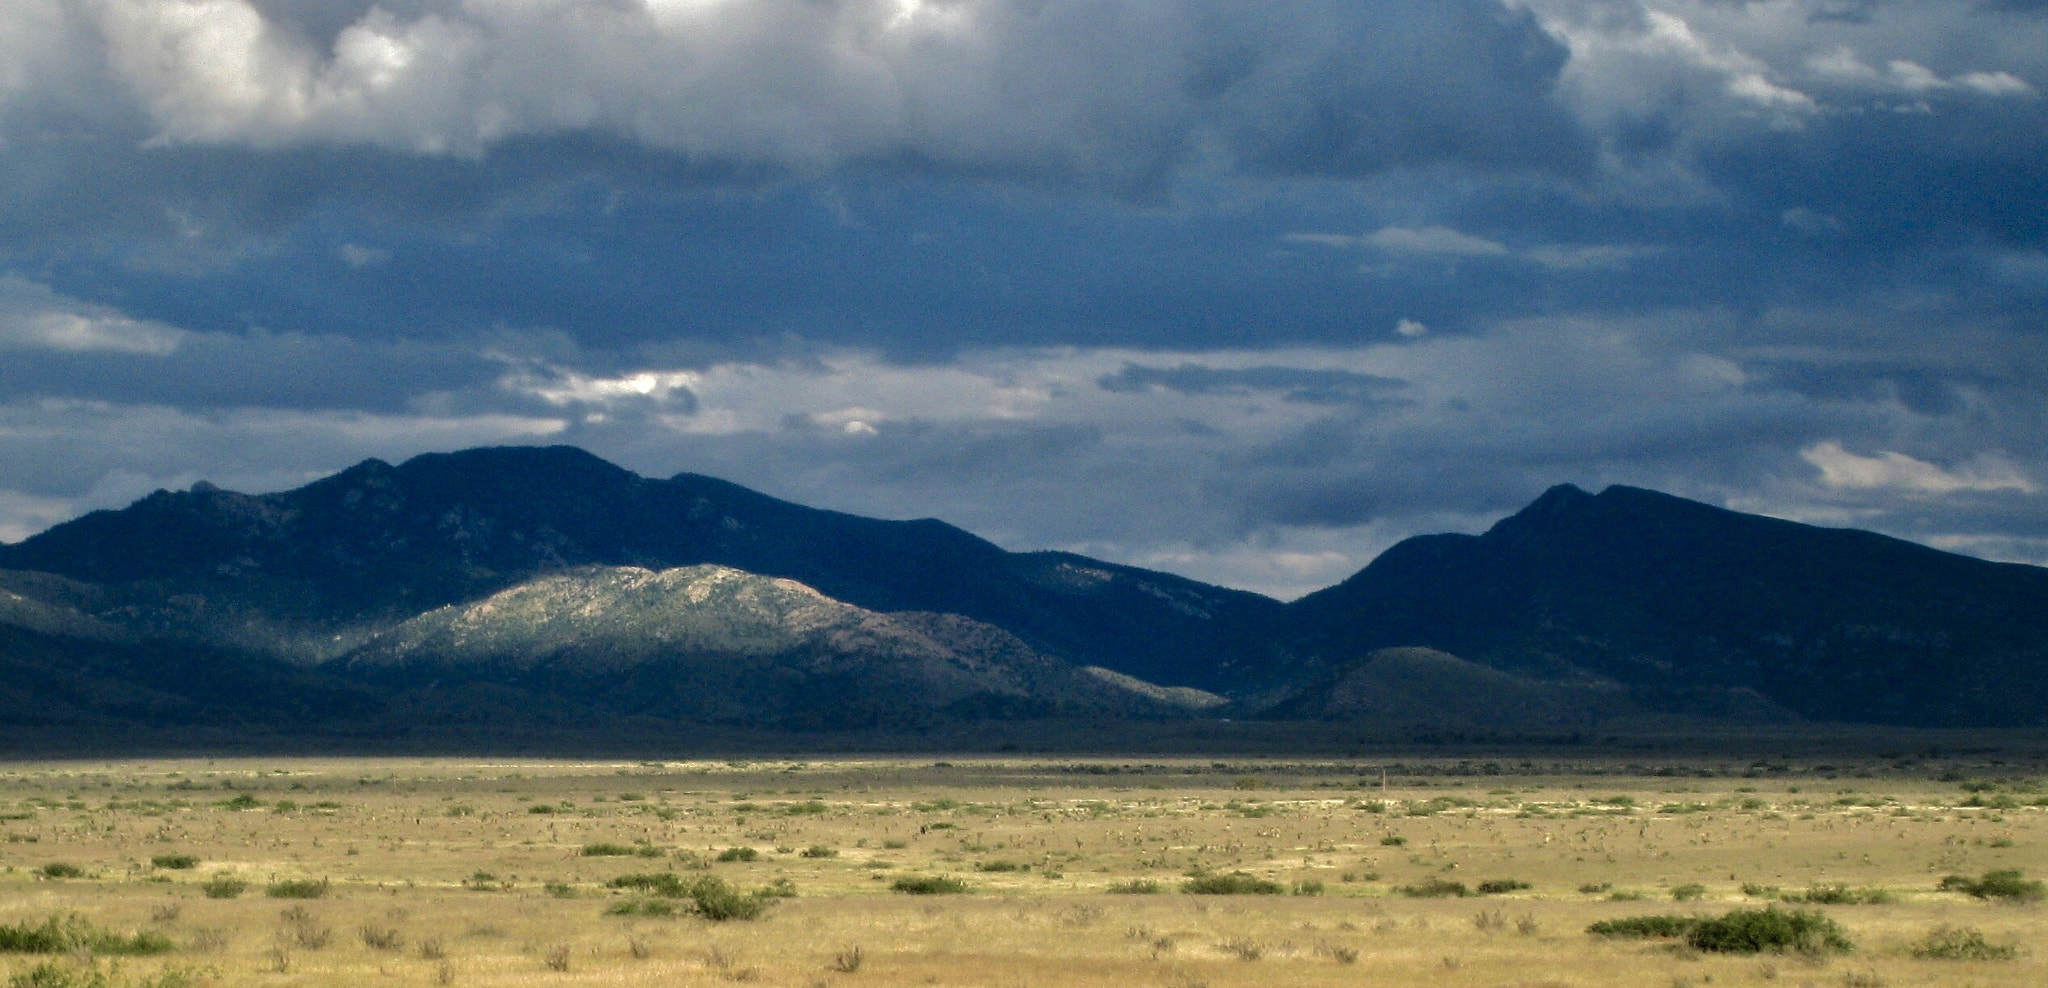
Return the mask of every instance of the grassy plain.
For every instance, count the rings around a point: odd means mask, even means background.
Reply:
[[[1936,889],[1943,876],[2013,869],[2048,878],[2048,796],[2039,765],[1917,757],[1628,760],[1618,758],[1237,760],[894,756],[793,761],[563,761],[425,758],[48,761],[0,764],[0,934],[72,915],[105,932],[159,934],[172,949],[143,956],[0,953],[0,975],[21,986],[336,985],[1019,986],[1443,985],[1447,986],[2048,985],[2048,916],[2041,907]],[[1847,956],[1701,954],[1673,941],[1600,939],[1585,932],[1594,921],[1655,914],[1717,915],[1815,891],[1860,903],[1780,905],[1825,911],[1857,945]],[[716,922],[693,914],[691,902],[612,886],[621,876],[672,872],[685,884],[711,874],[741,893],[785,883],[758,919]],[[2012,959],[1920,959],[1912,949],[1939,927],[1975,929]],[[1191,875],[1240,873],[1277,884],[1282,894],[1200,895],[1181,891]],[[1501,894],[1420,898],[1401,893],[1430,884],[1508,882]],[[894,890],[901,878],[959,879],[965,893],[917,895]]]

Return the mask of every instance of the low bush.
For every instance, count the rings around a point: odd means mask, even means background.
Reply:
[[[41,924],[0,925],[0,952],[50,954],[80,951],[98,954],[134,956],[160,954],[173,950],[172,941],[160,934],[146,931],[125,936],[102,929],[74,914],[47,917]]]
[[[1700,921],[1697,917],[1666,915],[1654,915],[1599,921],[1588,927],[1587,932],[1592,935],[1614,939],[1648,939],[1685,937]]]
[[[1253,894],[1274,895],[1281,894],[1286,890],[1279,883],[1254,876],[1244,872],[1232,872],[1227,874],[1217,874],[1203,875],[1191,878],[1183,884],[1182,891],[1191,894],[1216,895]]]
[[[1708,890],[1704,885],[1696,883],[1691,883],[1674,887],[1671,892],[1671,898],[1675,901],[1684,902],[1697,901],[1705,897]]]
[[[820,859],[836,857],[839,853],[837,850],[823,845],[812,845],[799,852],[801,858]]]
[[[1403,896],[1414,898],[1466,897],[1472,894],[1464,883],[1433,877],[1413,885],[1397,886],[1393,891]]]
[[[189,870],[195,868],[200,859],[196,855],[184,854],[164,854],[151,857],[151,863],[154,867],[173,870]]]
[[[1135,879],[1130,881],[1111,884],[1105,891],[1114,894],[1158,894],[1164,890],[1159,882],[1145,879]]]
[[[1851,952],[1853,945],[1839,924],[1820,912],[1811,910],[1782,911],[1774,908],[1762,910],[1735,910],[1720,918],[1700,920],[1686,935],[1688,945],[1700,951],[1730,953],[1790,952],[1813,955]]]
[[[651,873],[621,876],[608,883],[611,888],[631,889],[668,899],[689,899],[698,915],[716,921],[757,918],[776,898],[793,897],[795,888],[785,881],[748,893],[743,893],[716,876],[702,875],[686,881],[674,873]],[[649,902],[616,904],[607,910],[611,914],[669,915],[673,911],[653,909]]]
[[[1002,860],[993,860],[975,864],[975,869],[980,872],[993,873],[1025,872],[1030,870],[1029,865],[1020,863]]]
[[[319,880],[307,879],[287,879],[273,882],[266,886],[265,893],[267,897],[281,899],[314,899],[326,897],[330,890],[330,882],[324,878]]]
[[[2016,945],[1990,943],[1981,931],[1968,927],[1953,927],[1942,925],[1935,928],[1909,948],[1913,957],[1924,959],[1963,960],[1976,961],[2011,960],[2018,956],[2018,949]]]
[[[1527,890],[1533,887],[1530,883],[1512,879],[1499,879],[1481,882],[1476,888],[1477,895],[1486,895],[1508,894],[1516,891]]]
[[[35,869],[35,873],[42,877],[50,879],[60,879],[79,878],[84,876],[83,870],[76,866],[65,862],[52,862]]]
[[[891,890],[902,893],[918,895],[963,893],[969,889],[964,881],[946,876],[903,876],[891,883]]]
[[[1735,910],[1719,918],[1667,915],[1643,916],[1597,922],[1587,928],[1590,935],[1624,939],[1683,938],[1690,947],[1699,951],[1729,953],[1791,952],[1809,954],[1846,953],[1854,948],[1841,927],[1822,913],[1809,910],[1783,911],[1773,907],[1762,910]]]
[[[754,847],[730,847],[718,854],[716,858],[717,862],[749,862],[757,860],[760,854]]]
[[[1870,904],[1886,904],[1896,901],[1896,896],[1887,890],[1875,888],[1853,889],[1843,884],[1813,886],[1803,892],[1781,895],[1781,900],[1790,903],[1841,905]]]
[[[583,845],[580,852],[583,857],[620,857],[633,856],[649,858],[655,858],[663,856],[665,852],[661,849],[648,844],[629,845],[610,842],[596,842]]]
[[[2040,881],[2025,879],[2023,873],[2017,870],[1995,870],[1987,872],[1979,879],[1973,880],[1963,875],[1950,875],[1941,880],[1937,888],[1944,891],[1957,891],[1982,899],[2000,899],[2013,902],[2037,902],[2048,896],[2048,888]]]
[[[207,881],[200,886],[201,891],[207,898],[218,899],[229,899],[236,898],[248,888],[250,883],[227,872],[218,872]]]

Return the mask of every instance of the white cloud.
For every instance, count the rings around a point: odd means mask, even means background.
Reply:
[[[164,357],[176,351],[191,333],[158,323],[133,319],[107,307],[82,302],[58,294],[46,286],[11,275],[0,276],[0,349],[39,349],[74,352],[104,352]]]
[[[1802,450],[1801,457],[1821,471],[1821,482],[1829,488],[1866,491],[1883,490],[1936,495],[1964,492],[2014,491],[2031,495],[2039,489],[2013,466],[1994,456],[1979,457],[1976,463],[1951,471],[1897,452],[1883,452],[1871,458],[1847,451],[1838,441],[1826,441]]]
[[[1466,257],[1505,256],[1509,249],[1501,243],[1442,226],[1428,226],[1419,228],[1386,227],[1360,238],[1362,243],[1379,250],[1395,254],[1436,255]]]

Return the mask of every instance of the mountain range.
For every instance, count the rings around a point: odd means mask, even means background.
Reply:
[[[788,729],[902,727],[991,718],[1267,718],[1438,724],[1585,724],[1645,713],[1954,727],[2048,724],[2048,569],[1967,558],[1883,536],[1746,515],[1638,488],[1555,488],[1481,535],[1431,535],[1400,542],[1351,579],[1291,603],[1063,552],[1011,552],[938,520],[884,521],[800,506],[706,476],[641,477],[572,447],[510,447],[421,456],[395,466],[374,459],[293,491],[250,496],[203,484],[84,516],[0,549],[0,723],[70,725],[242,724],[314,731],[339,725],[635,721],[730,724]]]

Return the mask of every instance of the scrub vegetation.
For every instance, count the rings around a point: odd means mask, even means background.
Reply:
[[[1883,757],[1257,758],[886,757],[797,760],[235,759],[0,764],[0,986],[138,988],[214,985],[871,986],[1301,986],[1974,985],[1983,988],[2048,984],[2048,917],[2037,902],[2048,867],[2048,769],[2022,760],[1896,753]]]

